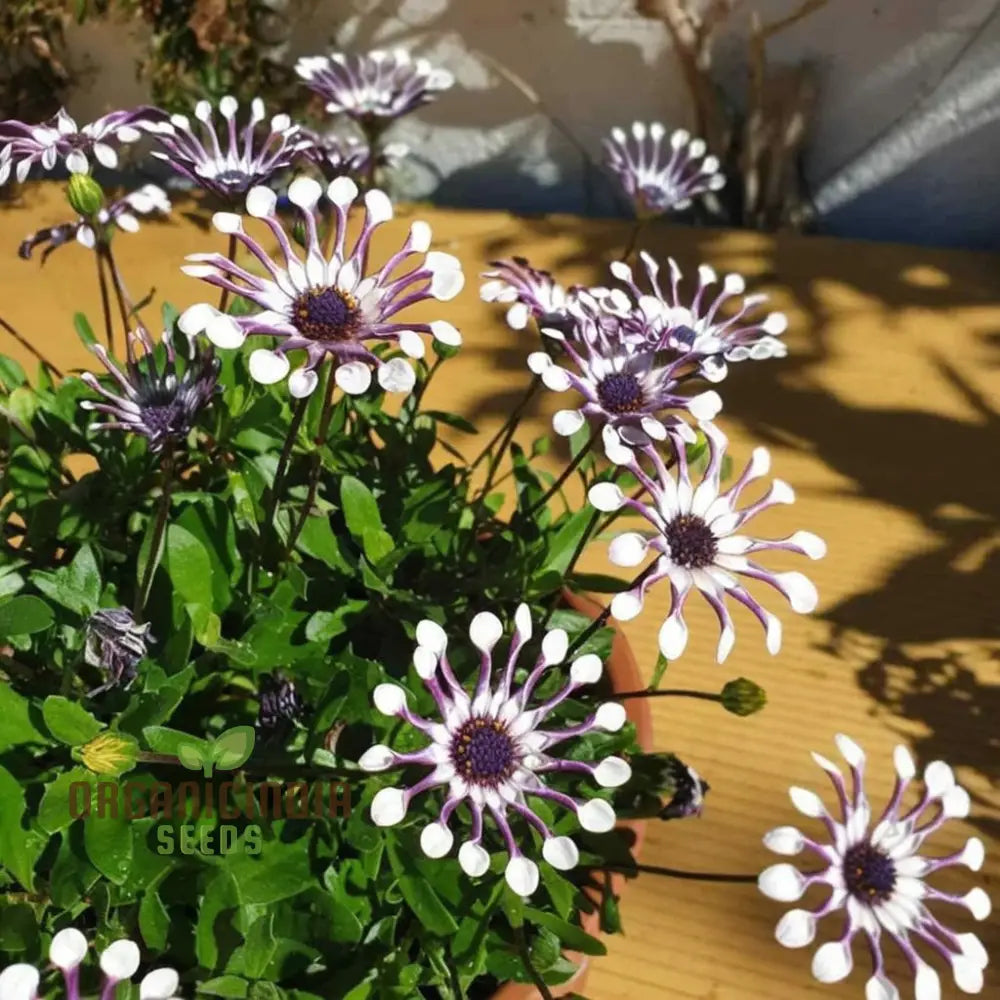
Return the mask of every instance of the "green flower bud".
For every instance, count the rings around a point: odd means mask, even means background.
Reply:
[[[66,190],[67,200],[76,213],[86,218],[94,217],[104,205],[105,200],[104,193],[99,183],[90,174],[73,174],[70,178]]]
[[[728,682],[721,691],[721,703],[726,710],[732,713],[743,717],[751,715],[759,711],[765,706],[767,699],[764,689],[749,679],[741,677]]]

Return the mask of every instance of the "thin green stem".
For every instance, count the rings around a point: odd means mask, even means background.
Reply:
[[[570,645],[566,655],[568,659],[578,649],[594,634],[600,629],[604,627],[611,616],[611,604],[605,607],[597,618]],[[654,562],[635,577],[627,586],[626,590],[631,590],[639,584],[656,569],[658,563]]]
[[[283,561],[289,558],[309,516],[318,491],[322,462],[319,449],[326,440],[333,411],[333,396],[336,385],[331,363],[327,370],[324,400],[317,436],[314,440],[316,448],[313,454],[313,459],[306,499],[299,518],[290,535],[285,551]]]
[[[523,965],[531,980],[544,1000],[554,1000],[553,994],[538,971],[534,967],[526,937],[524,933],[523,925],[513,928],[517,949]]]
[[[439,356],[434,363],[429,369],[425,378],[417,386],[414,392],[413,414],[414,418],[418,414],[422,401],[424,395],[433,377],[436,373],[445,359]]]
[[[143,621],[146,605],[154,576],[162,554],[161,550],[168,521],[174,474],[174,456],[170,449],[164,452],[161,470],[161,497],[156,511],[152,539],[143,578],[137,594],[134,609],[134,615],[137,621]]]
[[[44,357],[31,342],[25,338],[9,323],[0,316],[0,326],[7,332],[26,350],[34,356],[37,360],[51,371],[56,377],[63,378],[63,373],[58,368]]]
[[[593,431],[585,444],[574,457],[545,494],[525,513],[524,517],[530,517],[545,506],[551,498],[557,494],[568,479],[589,455],[594,444],[601,434],[602,429],[599,425]]]
[[[486,445],[477,457],[468,467],[467,471],[470,475],[492,451],[497,442],[501,440],[513,424],[515,428],[520,419],[531,400],[541,385],[541,376],[535,375],[523,397],[515,407],[508,418]]]
[[[229,235],[227,257],[229,261],[234,262],[238,247],[236,234],[232,233]],[[218,308],[218,312],[225,313],[228,305],[230,292],[228,288],[222,288]]]

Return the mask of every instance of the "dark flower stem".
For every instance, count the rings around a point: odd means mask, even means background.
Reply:
[[[597,426],[593,431],[585,444],[569,463],[545,494],[526,512],[525,516],[530,517],[545,506],[551,498],[557,494],[572,474],[590,454],[593,446],[601,433],[601,427]]]
[[[467,472],[471,474],[488,455],[490,455],[496,444],[510,431],[511,427],[515,430],[523,413],[541,384],[541,377],[535,374],[524,396],[511,413],[508,419],[499,429],[468,468]],[[501,455],[504,449],[500,449]]]
[[[9,323],[0,316],[0,326],[7,332],[26,350],[30,353],[53,373],[58,377],[62,378],[63,374],[55,365],[50,362],[25,338]]]
[[[101,250],[98,247],[95,251],[95,257],[100,290],[107,346],[110,353],[114,354],[114,338],[110,304],[110,300],[104,268],[104,258]]]
[[[523,965],[531,980],[544,1000],[554,1000],[553,995],[541,975],[533,965],[527,940],[524,933],[523,924],[513,928],[516,946]]]
[[[161,469],[161,495],[155,516],[152,540],[142,581],[136,599],[133,611],[137,622],[144,622],[144,612],[155,573],[160,561],[162,547],[168,521],[174,472],[174,457],[171,449],[164,451]]]
[[[639,238],[646,225],[646,218],[637,218],[632,227],[628,243],[622,257],[623,262],[627,262],[636,250]]]
[[[294,411],[286,436],[276,469],[264,523],[269,524],[273,521],[279,501],[281,490],[283,486],[292,450],[308,406],[309,398],[305,397],[299,401]]]
[[[229,234],[227,257],[230,262],[234,262],[237,251],[237,238],[235,234]],[[220,313],[225,313],[227,308],[230,293],[228,288],[222,288],[218,309]]]
[[[722,698],[720,694],[686,689],[643,689],[635,691],[620,693],[616,692],[614,696],[616,700],[632,699],[656,697],[686,697],[718,702],[721,702]]]
[[[604,627],[611,616],[611,607],[609,603],[595,620],[570,644],[566,656],[570,657],[578,649],[594,634],[600,629]],[[654,562],[637,575],[628,585],[625,589],[630,590],[639,585],[643,580],[655,570],[658,562]]]
[[[687,880],[721,883],[756,884],[758,880],[758,874],[738,874],[684,871],[667,867],[641,864],[630,866],[601,865],[602,869],[627,874],[642,873]]]
[[[99,252],[103,255],[106,265],[111,276],[116,295],[120,315],[126,340],[130,329],[131,317],[134,310],[115,262],[110,242],[99,245]]]

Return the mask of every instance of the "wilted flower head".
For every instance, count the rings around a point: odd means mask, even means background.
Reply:
[[[305,157],[317,165],[327,179],[331,181],[337,177],[346,175],[356,179],[366,178],[370,174],[372,150],[368,143],[356,136],[347,136],[333,133],[325,134],[303,129],[303,133],[309,141],[303,152]],[[375,168],[393,168],[410,152],[404,143],[392,142],[380,147],[376,154]]]
[[[662,578],[670,580],[671,609],[659,632],[659,651],[670,661],[683,654],[689,633],[684,618],[684,607],[692,590],[699,590],[718,617],[721,629],[717,652],[718,663],[724,662],[735,641],[735,630],[724,598],[729,597],[748,608],[765,628],[767,648],[773,655],[781,646],[781,622],[765,610],[737,579],[741,576],[767,583],[785,596],[798,614],[813,611],[818,600],[815,586],[799,572],[772,572],[749,558],[750,554],[771,550],[787,551],[818,559],[826,553],[825,542],[811,532],[799,531],[782,540],[761,540],[739,533],[754,515],[773,506],[794,502],[794,492],[787,483],[776,479],[765,497],[740,509],[736,506],[745,486],[767,473],[771,462],[767,449],[757,448],[743,472],[730,488],[722,492],[719,478],[728,441],[719,429],[707,422],[700,425],[708,440],[709,462],[700,484],[692,484],[684,439],[674,427],[668,430],[676,462],[676,473],[669,470],[654,447],[637,450],[635,460],[626,466],[648,493],[648,501],[627,497],[615,483],[599,483],[589,490],[590,503],[601,511],[632,510],[654,527],[652,538],[634,531],[621,534],[610,543],[609,558],[618,566],[638,567],[651,553],[655,558],[646,575],[631,589],[616,595],[611,604],[612,614],[619,620],[629,620],[641,613],[647,590]],[[643,455],[653,467],[650,475],[639,462]]]
[[[658,819],[667,820],[700,816],[703,810],[705,796],[710,789],[710,785],[698,773],[694,768],[674,757],[670,770],[674,785],[674,793],[658,814]]]
[[[13,170],[18,183],[25,180],[34,164],[39,163],[45,171],[53,170],[61,160],[71,174],[89,172],[91,156],[104,167],[113,168],[118,165],[117,146],[138,141],[143,125],[157,120],[163,114],[153,107],[140,107],[133,110],[112,112],[81,128],[62,108],[48,123],[32,125],[16,120],[0,121],[0,184],[5,183]]]
[[[489,264],[494,270],[483,273],[482,277],[488,279],[480,288],[481,299],[486,302],[495,302],[509,305],[506,315],[507,324],[513,329],[520,330],[525,328],[530,318],[534,318],[540,327],[556,328],[568,333],[565,328],[572,323],[565,308],[573,292],[568,292],[546,271],[533,268],[524,257],[514,257],[509,260],[494,261]]]
[[[610,266],[613,276],[626,285],[630,294],[625,296],[620,290],[601,298],[602,306],[621,320],[626,336],[661,351],[669,351],[689,359],[703,377],[712,382],[722,381],[728,372],[727,363],[784,357],[788,353],[785,344],[777,338],[787,329],[787,316],[777,311],[753,319],[753,314],[768,298],[763,294],[744,295],[746,281],[734,272],[724,276],[721,287],[714,295],[709,291],[719,280],[714,268],[703,264],[698,269],[698,285],[690,300],[682,298],[680,291],[681,270],[673,259],[668,259],[671,286],[666,290],[658,283],[659,265],[647,252],[640,254],[652,292],[644,292],[636,282],[631,268],[625,262],[615,262]],[[727,309],[734,302],[739,308]]]
[[[54,935],[49,950],[49,961],[61,971],[66,989],[65,1000],[81,1000],[80,985],[80,968],[86,956],[89,945],[84,935],[76,928],[65,928]],[[141,956],[138,946],[130,939],[118,939],[100,953],[99,964],[104,977],[101,996],[105,998],[114,997],[117,984],[129,981],[139,968]],[[0,999],[5,1000],[36,1000],[41,977],[38,968],[24,963],[9,966],[0,972]],[[179,984],[178,974],[173,969],[161,968],[149,972],[139,984],[139,1000],[178,1000],[176,994]]]
[[[100,209],[95,219],[97,230],[90,220],[80,217],[75,221],[40,230],[30,235],[20,244],[18,252],[21,258],[27,260],[38,246],[47,244],[42,254],[42,264],[54,250],[73,239],[88,248],[92,248],[99,242],[106,242],[115,228],[128,232],[136,232],[139,228],[138,217],[156,214],[167,215],[171,212],[171,204],[165,192],[155,185],[148,184]]]
[[[281,343],[273,350],[261,348],[250,354],[250,375],[261,384],[279,383],[290,371],[289,351],[305,350],[305,362],[289,376],[289,392],[296,397],[311,395],[318,382],[317,369],[327,356],[334,360],[336,384],[346,393],[363,394],[370,387],[374,367],[379,385],[387,391],[409,393],[417,379],[409,361],[400,357],[384,362],[365,342],[396,343],[409,358],[422,358],[426,348],[419,332],[428,332],[443,344],[456,345],[462,341],[459,332],[443,319],[427,323],[401,322],[400,312],[428,298],[446,302],[458,294],[464,283],[460,262],[454,256],[429,249],[432,232],[426,222],[414,221],[403,247],[378,270],[369,270],[369,245],[375,229],[394,215],[390,199],[378,189],[364,194],[365,222],[350,251],[346,248],[348,210],[359,194],[357,185],[347,177],[338,178],[325,190],[335,209],[335,236],[329,256],[322,250],[318,236],[317,207],[324,189],[312,178],[298,177],[289,186],[288,196],[302,218],[306,237],[305,261],[301,260],[276,212],[277,196],[265,188],[253,188],[246,198],[247,214],[263,221],[276,238],[284,259],[280,267],[244,229],[241,216],[218,212],[212,220],[217,230],[234,235],[267,272],[262,278],[218,253],[189,255],[184,272],[250,301],[261,310],[241,317],[223,314],[206,302],[191,307],[181,316],[180,327],[190,334],[203,331],[217,346],[239,348],[248,335],[277,337]]]
[[[721,189],[726,182],[719,170],[719,160],[714,156],[706,156],[706,143],[682,129],[675,130],[666,142],[666,130],[660,122],[648,125],[635,121],[628,136],[621,128],[615,128],[604,142],[607,165],[615,174],[631,199],[639,216],[654,216],[690,207],[694,198],[707,192]]]
[[[448,71],[434,67],[424,58],[413,59],[404,49],[389,51],[377,50],[364,54],[303,57],[297,61],[296,70],[307,86],[326,101],[326,110],[331,113],[344,113],[369,130],[385,126],[395,119],[434,99],[437,93],[452,87],[454,79]]]
[[[961,851],[936,859],[918,853],[926,839],[951,819],[969,815],[970,795],[956,783],[952,769],[942,761],[931,762],[923,772],[924,789],[917,803],[903,814],[901,799],[916,773],[915,763],[904,745],[895,749],[896,784],[886,808],[873,826],[871,808],[864,790],[865,754],[851,738],[838,734],[835,742],[851,769],[851,793],[837,764],[817,754],[811,755],[830,778],[839,803],[841,818],[833,818],[817,794],[798,786],[790,789],[791,802],[804,815],[823,821],[831,841],[824,845],[790,826],[775,828],[764,837],[765,846],[780,855],[796,855],[805,849],[818,857],[822,867],[802,874],[792,864],[776,864],[761,873],[758,883],[763,894],[781,902],[797,902],[811,885],[829,886],[830,896],[814,910],[794,909],[783,915],[774,932],[779,943],[790,948],[806,947],[814,940],[819,919],[843,910],[847,921],[838,940],[823,944],[814,954],[811,972],[822,983],[845,980],[853,968],[852,941],[860,932],[866,936],[874,966],[866,987],[866,1000],[899,1000],[900,992],[886,975],[882,945],[884,934],[893,939],[907,959],[915,976],[915,1000],[939,1000],[942,990],[937,972],[918,954],[914,943],[923,943],[942,955],[951,965],[956,984],[965,993],[981,992],[988,956],[979,938],[971,933],[955,934],[931,913],[928,902],[945,902],[966,907],[977,920],[986,920],[992,908],[988,895],[978,886],[961,896],[941,891],[923,881],[927,875],[959,864],[978,872],[984,861],[984,844],[971,837]],[[931,819],[925,819],[928,809],[935,810]]]
[[[165,330],[161,338],[166,354],[165,363],[160,368],[154,356],[155,346],[147,331],[141,327],[127,338],[127,363],[123,372],[101,345],[93,344],[92,349],[103,362],[121,390],[121,395],[102,385],[94,374],[88,372],[81,375],[83,381],[103,396],[106,402],[83,400],[80,406],[110,415],[111,419],[96,426],[100,428],[131,431],[147,438],[151,452],[158,453],[168,444],[182,441],[195,425],[199,415],[219,389],[218,376],[221,365],[211,350],[203,347],[193,338],[188,338],[189,356],[182,372],[178,370],[178,360],[170,332]]]
[[[293,125],[287,113],[271,117],[268,131],[258,133],[258,128],[266,117],[264,102],[258,97],[251,102],[249,116],[244,127],[238,131],[236,120],[240,105],[231,95],[219,100],[218,110],[226,125],[220,139],[210,101],[202,100],[195,105],[194,114],[201,127],[194,126],[186,116],[178,114],[147,126],[147,130],[155,136],[161,148],[152,154],[201,187],[223,198],[230,199],[243,195],[253,186],[267,182],[279,171],[292,165],[310,146],[309,138],[298,125]]]
[[[150,624],[138,624],[130,610],[124,607],[99,609],[86,621],[84,658],[87,663],[102,670],[106,677],[106,684],[90,694],[95,694],[114,686],[121,686],[127,689],[137,676],[136,666],[146,656],[149,645],[156,640],[150,633]]]
[[[667,427],[680,427],[680,432],[693,440],[693,436],[677,417],[663,414],[670,410],[686,411],[698,419],[712,419],[721,409],[721,398],[712,390],[692,396],[681,395],[681,379],[689,365],[684,356],[666,357],[641,341],[623,336],[619,325],[611,322],[591,293],[580,290],[565,306],[571,325],[569,335],[558,329],[543,327],[542,333],[558,343],[567,364],[545,351],[533,352],[528,359],[529,368],[540,376],[545,387],[557,392],[573,390],[584,398],[581,407],[556,411],[552,424],[558,435],[571,436],[590,419],[603,428],[604,442],[609,458],[620,464],[631,458],[630,447],[665,439]]]
[[[442,722],[434,722],[410,711],[407,692],[397,684],[380,684],[374,691],[374,703],[381,713],[401,718],[430,739],[425,750],[401,754],[381,744],[371,748],[360,758],[361,767],[374,772],[415,764],[433,769],[411,788],[383,787],[372,800],[371,815],[376,824],[389,827],[402,821],[413,799],[431,788],[446,785],[449,789],[438,819],[423,828],[419,843],[427,856],[438,859],[449,853],[455,840],[449,824],[459,805],[466,803],[471,819],[471,834],[458,851],[459,864],[468,875],[481,876],[488,870],[491,855],[483,845],[485,811],[490,813],[505,842],[508,854],[506,881],[515,892],[527,897],[538,887],[538,865],[524,854],[510,822],[513,817],[541,833],[543,859],[563,871],[577,865],[579,852],[571,838],[553,834],[528,802],[534,796],[574,811],[583,829],[607,833],[615,824],[615,812],[603,798],[580,801],[547,785],[542,776],[576,774],[591,778],[603,787],[618,787],[628,780],[632,771],[623,759],[608,756],[597,764],[555,757],[549,752],[559,743],[595,730],[618,731],[627,717],[620,703],[604,703],[582,722],[563,729],[543,729],[544,722],[554,709],[584,685],[595,683],[603,672],[600,658],[593,654],[582,655],[571,663],[568,682],[550,698],[529,709],[532,695],[547,670],[565,661],[569,639],[562,629],[549,630],[543,637],[540,654],[521,689],[511,688],[519,654],[533,634],[529,609],[522,603],[515,615],[515,629],[505,668],[494,679],[492,652],[504,632],[499,618],[487,611],[474,616],[468,634],[481,656],[476,690],[470,695],[461,687],[448,661],[445,631],[428,619],[419,623],[413,665],[436,703]]]
[[[259,708],[256,726],[257,734],[262,738],[279,737],[288,732],[292,724],[304,714],[306,707],[291,680],[279,671],[273,674],[267,673],[261,675],[259,681]]]

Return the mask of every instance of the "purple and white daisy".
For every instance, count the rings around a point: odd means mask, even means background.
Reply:
[[[323,134],[309,130],[302,130],[309,143],[303,151],[305,158],[316,164],[330,182],[337,177],[346,175],[356,179],[367,178],[372,170],[371,158],[372,152],[368,143],[356,136],[347,136],[335,133]],[[374,168],[394,168],[409,152],[409,147],[402,143],[390,142],[378,149]]]
[[[765,895],[781,902],[797,902],[811,885],[829,886],[829,898],[814,910],[794,909],[783,915],[776,928],[776,939],[787,948],[801,948],[813,943],[819,919],[843,909],[847,922],[839,939],[822,945],[814,954],[811,972],[822,983],[843,981],[853,969],[852,942],[857,934],[864,933],[873,959],[873,972],[866,985],[866,1000],[899,1000],[900,992],[885,974],[882,935],[892,938],[906,957],[915,977],[915,1000],[940,1000],[940,977],[913,946],[922,941],[949,961],[958,989],[971,994],[981,992],[988,956],[978,937],[971,933],[955,934],[929,911],[928,902],[945,902],[966,907],[977,921],[988,918],[992,906],[983,888],[975,887],[962,896],[946,893],[924,882],[925,876],[959,864],[978,872],[984,861],[984,845],[977,837],[970,838],[962,850],[939,859],[918,854],[925,840],[951,818],[963,818],[969,814],[970,796],[956,782],[951,766],[936,760],[924,768],[924,789],[917,804],[904,813],[900,811],[904,793],[917,772],[914,761],[905,746],[897,746],[894,755],[896,778],[894,790],[880,818],[872,825],[872,811],[864,790],[865,753],[846,735],[836,735],[836,744],[850,767],[852,782],[850,797],[839,766],[816,753],[811,755],[831,780],[840,805],[841,819],[834,818],[814,791],[792,786],[789,796],[798,811],[825,824],[831,842],[823,845],[790,826],[775,828],[764,837],[765,846],[779,855],[793,856],[805,849],[818,856],[824,867],[804,874],[787,862],[762,871],[757,885]]]
[[[153,453],[159,453],[166,445],[183,440],[195,425],[200,413],[219,390],[218,377],[221,364],[210,349],[206,350],[193,338],[188,339],[190,354],[182,373],[178,371],[177,356],[169,330],[162,334],[166,355],[165,364],[159,369],[154,355],[155,345],[147,331],[141,327],[127,337],[127,362],[124,371],[112,360],[103,346],[95,344],[91,348],[103,362],[121,390],[121,395],[102,385],[91,372],[82,373],[81,380],[104,397],[104,401],[83,400],[80,405],[84,408],[108,414],[111,420],[95,425],[101,429],[130,431],[146,437]]]
[[[707,148],[703,140],[692,137],[686,130],[676,129],[667,140],[665,127],[661,123],[646,124],[634,122],[628,136],[622,128],[615,128],[603,142],[606,154],[606,163],[631,199],[639,217],[653,217],[690,207],[693,199],[708,192],[720,190],[725,185],[725,178],[719,171],[719,160],[714,156],[706,155]]]
[[[55,934],[49,947],[49,962],[61,971],[65,986],[65,1000],[81,1000],[80,981],[80,968],[84,961],[89,947],[86,937],[76,928],[67,928]],[[130,939],[120,939],[113,942],[100,953],[99,965],[103,975],[102,998],[114,997],[118,983],[130,981],[140,967],[141,955],[138,946]],[[5,1000],[38,1000],[41,974],[33,965],[21,963],[9,966],[0,972],[0,999]],[[174,969],[160,968],[149,972],[141,981],[139,987],[139,1000],[179,1000],[176,996],[180,978]]]
[[[404,246],[378,270],[369,269],[369,243],[376,228],[394,216],[390,199],[380,190],[365,193],[365,222],[350,251],[346,247],[348,210],[359,194],[357,185],[346,176],[333,181],[325,191],[334,207],[335,238],[328,257],[318,239],[317,206],[324,192],[319,182],[300,176],[289,186],[288,197],[303,219],[307,251],[303,262],[276,214],[277,195],[262,186],[251,189],[246,198],[247,214],[263,221],[275,236],[285,260],[279,267],[256,240],[245,233],[240,215],[218,212],[212,219],[217,230],[234,235],[263,267],[266,276],[256,275],[218,253],[190,255],[184,272],[253,302],[262,311],[241,317],[225,315],[206,302],[190,307],[180,318],[180,327],[190,335],[203,331],[220,348],[239,348],[250,334],[281,338],[278,348],[254,350],[249,359],[250,374],[261,384],[273,384],[283,380],[290,371],[289,351],[305,350],[306,360],[288,378],[289,392],[298,399],[312,393],[318,382],[317,369],[327,356],[333,360],[335,384],[350,395],[367,392],[375,367],[379,385],[387,391],[409,393],[417,378],[409,360],[400,357],[385,362],[365,342],[396,343],[409,358],[420,358],[426,353],[421,331],[452,347],[461,343],[460,333],[448,322],[410,323],[396,321],[403,310],[428,299],[447,301],[457,295],[465,283],[460,262],[450,254],[429,250],[432,231],[424,221],[414,221]]]
[[[37,163],[50,172],[62,161],[70,173],[89,173],[91,157],[105,167],[113,168],[118,165],[117,147],[137,141],[141,136],[143,127],[157,120],[163,114],[153,107],[140,107],[133,110],[112,112],[82,127],[62,109],[47,123],[32,125],[16,120],[0,121],[0,184],[6,183],[12,171],[18,183],[25,181],[32,167]]]
[[[200,124],[199,135],[187,116],[176,114],[165,120],[147,125],[146,130],[155,137],[161,148],[151,155],[167,162],[173,169],[201,187],[228,200],[243,195],[252,187],[269,181],[275,173],[292,165],[311,145],[309,136],[285,114],[273,115],[266,135],[257,128],[266,118],[264,102],[256,97],[251,103],[249,116],[244,127],[238,130],[236,119],[239,109],[238,101],[230,95],[219,100],[218,111],[225,123],[223,134],[217,129],[211,103],[206,100],[199,101],[194,108],[194,116]]]
[[[357,122],[368,132],[378,131],[395,119],[434,99],[438,93],[451,87],[455,80],[448,70],[433,67],[425,58],[414,59],[403,48],[390,51],[377,50],[364,54],[301,57],[296,64],[296,71],[309,88],[326,100],[326,110],[332,114],[343,113]]]
[[[722,492],[719,479],[728,439],[711,423],[700,424],[709,444],[709,460],[701,483],[692,484],[684,437],[674,427],[669,430],[677,471],[670,471],[654,447],[640,450],[655,470],[649,475],[637,459],[626,466],[650,495],[648,502],[627,497],[617,485],[606,481],[590,488],[589,501],[599,510],[609,512],[627,508],[644,518],[655,529],[651,538],[634,531],[619,535],[610,543],[609,558],[618,566],[638,567],[651,552],[657,559],[634,588],[616,595],[611,604],[613,617],[626,622],[641,613],[647,589],[666,577],[671,587],[671,609],[659,632],[659,649],[669,661],[679,657],[687,645],[688,631],[683,612],[690,592],[697,588],[718,616],[721,632],[717,650],[718,663],[725,660],[735,641],[734,625],[724,600],[727,596],[746,606],[765,627],[768,652],[777,654],[781,641],[781,623],[748,592],[737,576],[765,582],[784,595],[796,613],[810,613],[819,601],[815,587],[801,572],[772,572],[748,557],[752,553],[770,550],[788,551],[818,559],[825,555],[826,544],[811,532],[799,531],[781,540],[760,540],[739,532],[753,516],[771,507],[794,502],[794,490],[784,481],[775,479],[765,497],[740,509],[736,503],[748,484],[768,473],[770,457],[765,448],[755,448],[751,461],[730,488]]]
[[[604,703],[582,722],[562,729],[545,729],[544,722],[554,709],[583,686],[600,679],[603,663],[594,653],[580,656],[570,665],[568,682],[555,694],[532,709],[528,703],[547,670],[564,662],[568,649],[568,636],[561,628],[546,632],[534,667],[519,690],[512,687],[518,656],[533,634],[529,608],[523,604],[516,610],[514,634],[504,669],[494,684],[492,651],[504,633],[500,620],[489,611],[476,615],[469,628],[470,639],[480,653],[481,663],[475,690],[471,696],[460,686],[446,656],[447,636],[441,627],[428,619],[418,623],[413,665],[436,702],[442,721],[437,723],[411,712],[405,689],[393,683],[380,684],[374,691],[374,704],[383,714],[397,716],[427,736],[429,745],[418,752],[399,753],[382,744],[371,747],[358,762],[371,773],[413,764],[431,767],[430,773],[410,788],[383,787],[372,800],[371,815],[377,826],[392,826],[403,820],[413,799],[431,788],[447,786],[447,796],[438,818],[421,831],[420,844],[426,855],[435,859],[447,855],[455,841],[449,823],[462,802],[470,812],[471,832],[458,851],[459,864],[469,876],[481,876],[489,869],[490,855],[483,845],[485,812],[490,814],[504,839],[508,854],[506,881],[520,895],[529,896],[539,884],[539,866],[522,851],[511,825],[511,814],[541,833],[543,858],[556,869],[569,870],[579,862],[579,851],[570,837],[554,835],[528,802],[534,796],[574,811],[583,829],[603,833],[613,828],[616,818],[610,803],[598,798],[582,801],[547,786],[542,777],[553,774],[580,774],[609,789],[627,782],[632,771],[626,761],[610,755],[596,764],[554,757],[549,751],[559,743],[595,730],[618,731],[627,717],[620,703]]]
[[[171,204],[165,192],[155,185],[148,184],[100,209],[96,216],[97,230],[91,220],[80,216],[76,221],[42,229],[30,235],[19,245],[18,254],[24,260],[30,259],[33,251],[40,245],[47,244],[42,254],[42,264],[54,250],[74,239],[91,250],[100,242],[110,241],[111,231],[116,228],[126,232],[136,232],[140,228],[139,217],[154,215],[170,215]]]
[[[613,276],[627,286],[631,296],[609,294],[601,299],[602,306],[620,318],[628,336],[661,350],[670,350],[686,356],[698,366],[699,373],[709,381],[718,382],[725,378],[728,371],[727,362],[781,358],[787,355],[786,344],[777,338],[787,329],[787,316],[777,311],[753,319],[753,313],[769,298],[763,294],[744,295],[746,281],[737,273],[724,275],[719,291],[713,296],[709,290],[720,282],[716,271],[705,263],[698,268],[698,286],[689,302],[680,293],[681,271],[674,259],[668,259],[670,290],[663,290],[658,279],[660,265],[644,250],[640,255],[652,292],[644,292],[635,279],[632,268],[618,260],[609,266]],[[735,311],[727,307],[733,300],[737,305]]]
[[[488,280],[481,286],[480,296],[483,301],[509,305],[506,315],[507,324],[514,330],[521,330],[526,327],[530,318],[534,318],[540,327],[565,328],[568,322],[566,306],[572,294],[564,289],[549,272],[532,267],[524,257],[514,257],[509,260],[493,261],[489,266],[495,269],[484,273],[480,276]]]
[[[723,405],[718,394],[712,390],[688,397],[679,392],[681,377],[690,366],[685,356],[664,360],[661,354],[640,341],[622,336],[617,323],[609,326],[608,318],[593,295],[581,289],[566,303],[566,312],[572,323],[571,337],[559,329],[546,327],[540,332],[559,343],[572,368],[563,366],[546,351],[532,352],[527,364],[549,390],[562,392],[573,389],[583,397],[583,406],[556,411],[552,426],[559,435],[571,436],[589,420],[597,421],[603,428],[605,448],[611,461],[621,464],[631,459],[630,447],[665,440],[667,429],[683,423],[675,416],[662,417],[664,410],[683,410],[700,420],[712,419]],[[691,431],[680,431],[693,441]]]

